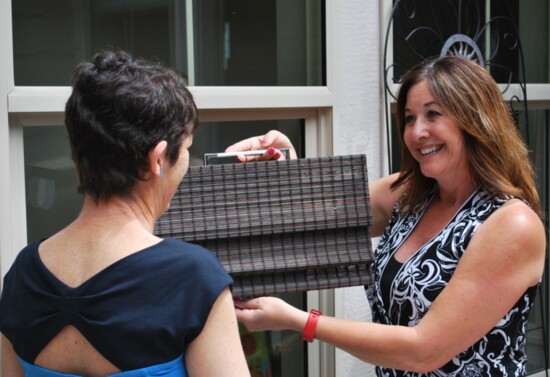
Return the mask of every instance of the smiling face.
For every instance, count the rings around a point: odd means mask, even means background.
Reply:
[[[422,174],[427,177],[437,180],[440,184],[461,182],[469,177],[469,165],[465,149],[463,132],[449,116],[447,112],[432,95],[426,81],[424,80],[411,87],[408,93],[404,113],[405,124],[403,137],[406,146],[412,156],[419,164]]]

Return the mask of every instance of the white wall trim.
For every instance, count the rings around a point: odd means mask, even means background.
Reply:
[[[0,174],[3,178],[3,183],[0,187],[0,206],[3,210],[0,213],[0,267],[3,277],[13,258],[13,249],[19,246],[14,240],[14,236],[12,232],[15,227],[12,223],[12,213],[19,208],[12,208],[12,198],[10,170],[10,141],[9,114],[7,97],[9,92],[13,89],[14,85],[13,52],[12,36],[11,1],[0,1],[0,50],[2,53],[0,56],[0,98],[3,98],[0,102]]]
[[[199,108],[204,110],[221,109],[247,109],[270,108],[306,108],[331,107],[333,103],[333,93],[326,87],[189,87]],[[47,112],[63,112],[67,100],[71,93],[71,87],[16,87],[8,93],[8,108],[10,113]]]

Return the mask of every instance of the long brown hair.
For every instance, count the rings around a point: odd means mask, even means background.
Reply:
[[[461,57],[446,56],[429,60],[414,67],[405,74],[397,97],[397,116],[402,152],[402,160],[399,178],[392,185],[392,189],[405,185],[405,193],[399,201],[403,212],[408,212],[425,199],[427,194],[435,184],[435,180],[424,176],[421,172],[419,165],[405,146],[403,138],[405,123],[405,107],[409,90],[415,85],[422,81],[426,82],[432,95],[439,103],[463,132],[466,151],[473,180],[478,185],[491,192],[517,197],[526,201],[540,216],[540,204],[534,178],[534,173],[527,148],[516,127],[508,105],[506,104],[496,83],[488,71],[475,62]]]

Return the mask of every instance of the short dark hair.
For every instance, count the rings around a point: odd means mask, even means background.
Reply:
[[[95,55],[90,62],[80,63],[74,71],[72,81],[72,93],[66,105],[65,118],[73,160],[76,164],[79,192],[90,197],[94,202],[104,201],[115,195],[128,196],[138,180],[143,179],[143,175],[148,169],[148,153],[161,140],[167,141],[167,157],[172,164],[178,159],[181,143],[186,137],[193,135],[199,123],[196,105],[182,77],[173,70],[147,60],[135,58],[123,51],[104,51]]]

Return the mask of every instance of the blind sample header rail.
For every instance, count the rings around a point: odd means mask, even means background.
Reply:
[[[157,222],[155,232],[158,236],[176,238],[203,245],[214,253],[235,280],[233,292],[236,297],[245,297],[371,284],[370,266],[372,258],[370,228],[372,219],[369,200],[366,160],[365,155],[353,155],[278,161],[254,162],[190,167],[179,186],[169,209]]]

